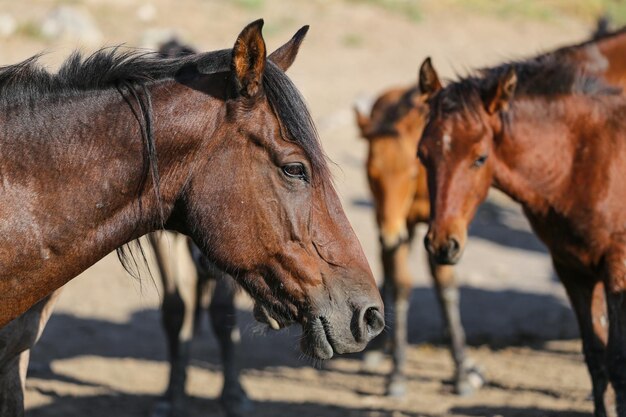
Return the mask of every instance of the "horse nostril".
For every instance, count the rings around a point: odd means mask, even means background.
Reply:
[[[369,341],[376,336],[381,333],[384,328],[385,324],[383,316],[377,307],[370,307],[365,310],[363,318],[367,330],[368,336]]]
[[[453,258],[459,253],[460,249],[460,245],[459,241],[455,237],[451,237],[448,242],[448,258],[452,259]]]

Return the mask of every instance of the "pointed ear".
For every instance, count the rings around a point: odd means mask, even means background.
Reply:
[[[266,46],[261,31],[264,21],[260,19],[245,27],[238,37],[233,48],[232,53],[231,69],[234,76],[235,89],[237,93],[249,98],[255,97],[261,91],[263,74],[265,66],[266,56]]]
[[[442,85],[438,76],[431,62],[431,58],[427,57],[422,64],[420,68],[419,75],[419,87],[421,92],[426,95],[430,96],[442,89]]]
[[[506,111],[508,109],[510,101],[513,97],[517,83],[517,77],[515,69],[511,66],[507,71],[505,75],[500,78],[493,92],[487,97],[487,101],[485,104],[486,110],[490,115],[502,110]]]
[[[361,135],[363,138],[367,138],[366,133],[368,132],[370,124],[370,120],[369,117],[364,114],[359,110],[357,106],[354,106],[354,110],[356,118],[357,125],[358,125]]]
[[[299,50],[300,46],[306,35],[309,29],[308,24],[299,29],[293,37],[289,41],[269,55],[268,59],[278,66],[282,70],[286,72],[289,67],[293,64]]]

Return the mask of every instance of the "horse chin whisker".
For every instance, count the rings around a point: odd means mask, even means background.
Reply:
[[[272,317],[268,315],[267,319],[269,323],[268,322],[269,327],[273,329],[274,330],[280,330],[281,328],[281,327],[277,320]]]

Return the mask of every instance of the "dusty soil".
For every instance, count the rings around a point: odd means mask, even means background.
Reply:
[[[471,398],[459,398],[451,393],[452,365],[441,335],[441,323],[426,271],[421,243],[416,245],[411,263],[416,282],[410,315],[409,394],[405,400],[383,398],[385,363],[377,374],[364,374],[358,357],[338,358],[316,368],[297,351],[298,329],[265,335],[257,334],[245,296],[240,297],[244,360],[243,383],[256,404],[255,416],[371,416],[582,416],[591,413],[590,385],[582,359],[574,320],[542,246],[534,238],[518,209],[507,198],[494,193],[477,217],[465,256],[457,271],[462,288],[462,311],[474,359],[483,365],[490,384]],[[87,0],[67,3],[90,12],[104,34],[106,44],[145,45],[147,30],[173,30],[204,51],[229,47],[244,24],[258,17],[266,18],[266,40],[271,50],[286,41],[301,25],[311,24],[311,31],[290,74],[310,104],[328,155],[335,163],[336,182],[346,210],[362,242],[375,274],[380,276],[376,232],[363,169],[366,145],[357,138],[351,108],[355,100],[363,103],[388,86],[415,82],[418,66],[428,54],[443,74],[450,76],[465,69],[531,54],[584,39],[591,29],[587,23],[560,17],[549,21],[527,21],[509,17],[481,16],[440,9],[429,10],[418,23],[370,4],[326,0],[249,2],[246,7],[213,0],[153,1],[157,14],[151,22],[139,21],[137,11],[144,1]],[[158,291],[149,278],[138,281],[129,278],[111,255],[68,284],[46,332],[34,352],[26,399],[29,416],[146,416],[166,382],[165,343],[159,326]],[[3,2],[3,10],[14,14],[24,29],[4,41],[0,62],[9,64],[46,48],[53,52],[43,59],[53,67],[78,43],[74,41],[48,42],[26,30],[41,19],[54,3],[43,0],[26,2]],[[190,416],[221,416],[216,398],[221,385],[217,346],[206,324],[195,346],[189,381]]]

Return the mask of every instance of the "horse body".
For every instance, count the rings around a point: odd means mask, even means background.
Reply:
[[[388,386],[388,394],[400,394],[404,392],[404,378],[407,312],[411,286],[411,279],[406,262],[415,226],[420,223],[428,223],[430,216],[430,205],[425,167],[414,157],[429,111],[428,96],[417,84],[406,88],[396,88],[388,90],[377,99],[369,116],[357,112],[356,119],[362,135],[368,142],[367,175],[374,200],[381,243],[381,256],[384,274],[383,295],[394,309],[394,319],[392,353],[395,362]],[[458,289],[452,266],[435,263],[432,253],[429,257],[429,265],[451,344],[451,353],[456,366],[455,377],[455,390],[462,394],[468,394],[483,384],[484,378],[477,368],[465,354],[465,336],[460,317]],[[561,59],[576,67],[597,75],[615,85],[626,86],[626,69],[622,53],[626,48],[626,29],[616,32],[599,34],[589,41],[564,47],[539,56],[537,60]],[[377,360],[377,354],[371,352],[366,359],[368,366]]]
[[[494,160],[495,168],[493,174],[494,185],[522,204],[534,230],[546,245],[553,248],[551,252],[556,259],[568,262],[577,258],[581,267],[595,269],[602,264],[612,245],[621,241],[626,230],[626,217],[622,209],[626,186],[620,177],[626,174],[626,143],[621,139],[622,131],[626,126],[620,119],[625,108],[621,97],[608,98],[602,103],[595,103],[588,98],[572,97],[557,103],[529,103],[516,106],[515,119],[510,132],[497,147]],[[530,109],[535,106],[542,107],[551,124],[537,124],[537,112]]]
[[[140,135],[124,108],[123,100],[110,94],[96,107],[89,106],[89,98],[72,98],[56,105],[61,107],[63,117],[46,123],[40,114],[46,113],[47,102],[34,104],[31,114],[13,112],[1,118],[3,128],[0,147],[3,171],[12,174],[4,177],[2,189],[3,201],[0,211],[2,237],[0,243],[3,249],[1,257],[0,293],[4,294],[1,310],[3,324],[49,293],[62,285],[113,250],[147,231],[149,222],[157,219],[144,219],[133,200],[133,192],[140,188],[141,166],[133,161],[141,160],[141,144],[128,138],[133,135]],[[99,132],[97,140],[86,126],[103,119],[105,114],[111,119],[109,133]],[[155,213],[157,204],[152,194],[144,196],[143,206],[147,212]],[[173,195],[162,192],[164,207],[171,209]],[[29,125],[20,127],[20,118],[43,128],[36,131]],[[25,237],[17,241],[12,237],[17,235]],[[69,117],[73,113],[78,113],[78,117]],[[77,151],[64,152],[69,148]],[[35,166],[41,167],[33,172]]]
[[[549,249],[556,271],[565,287],[578,319],[586,362],[592,379],[596,416],[626,416],[626,305],[623,300],[626,283],[626,216],[622,208],[626,193],[626,122],[626,98],[614,89],[557,59],[507,64],[483,73],[482,77],[464,79],[435,93],[431,101],[432,116],[424,131],[418,152],[431,178],[431,202],[433,210],[426,246],[439,262],[455,263],[461,255],[465,240],[467,225],[492,184],[520,203],[534,230]],[[426,67],[427,79],[435,79],[436,74]],[[616,408],[609,381],[616,395]]]
[[[412,289],[412,279],[406,262],[418,223],[427,223],[430,216],[430,206],[425,169],[414,156],[428,110],[421,94],[415,86],[402,89],[391,89],[381,95],[376,101],[369,117],[356,111],[357,121],[362,135],[368,142],[367,174],[370,187],[375,202],[376,216],[380,237],[384,281],[382,289],[383,298],[393,314],[392,343],[392,355],[394,366],[387,383],[387,395],[400,396],[406,392],[406,353],[409,301]],[[458,289],[452,267],[435,264],[429,256],[429,266],[450,340],[450,347],[455,366],[455,391],[466,396],[482,384],[483,378],[479,371],[465,354],[465,336],[460,317]],[[366,355],[366,366],[373,367],[378,360],[384,339],[380,338],[376,349]]]

